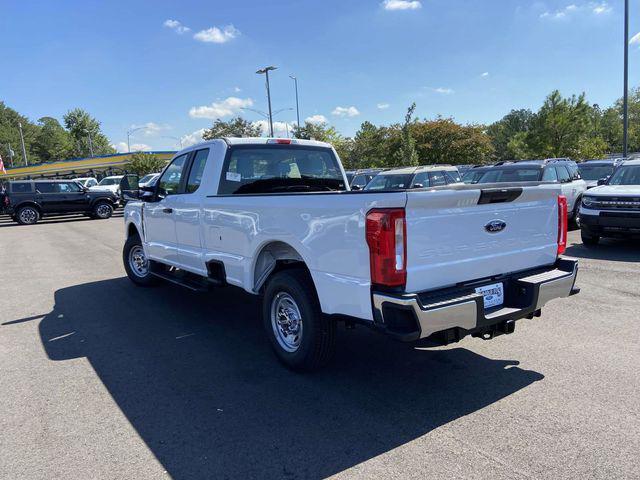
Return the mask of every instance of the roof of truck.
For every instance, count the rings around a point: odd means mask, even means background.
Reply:
[[[282,144],[289,142],[294,145],[301,145],[325,147],[332,147],[329,143],[314,140],[294,139],[287,138],[255,137],[238,138],[236,137],[224,137],[223,140],[229,145],[252,144],[276,144],[282,142]]]

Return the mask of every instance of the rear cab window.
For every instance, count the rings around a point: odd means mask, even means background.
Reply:
[[[299,145],[267,145],[236,145],[229,148],[222,171],[218,193],[222,195],[257,194],[267,194],[334,191],[346,191],[346,185],[336,157],[330,148]]]
[[[201,183],[204,170],[209,153],[209,148],[205,149],[197,150],[191,165],[186,187],[186,193],[194,193],[199,187]]]

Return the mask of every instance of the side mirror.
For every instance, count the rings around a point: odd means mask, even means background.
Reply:
[[[424,188],[424,185],[420,183],[416,183],[411,187],[416,189],[423,188]]]
[[[363,187],[362,187],[358,185],[352,185],[351,188],[352,191],[359,191],[363,190]]]
[[[605,178],[598,179],[597,184],[598,186],[605,185],[606,185],[609,177],[605,177]]]

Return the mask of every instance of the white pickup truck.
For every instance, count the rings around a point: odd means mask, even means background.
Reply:
[[[538,316],[547,301],[576,293],[577,260],[561,257],[566,245],[567,227],[566,201],[557,185],[533,182],[514,185],[454,185],[405,191],[350,192],[339,157],[330,145],[316,141],[250,138],[213,140],[180,151],[165,169],[154,187],[143,187],[125,209],[126,241],[123,252],[124,267],[131,281],[145,287],[163,279],[200,291],[218,285],[232,285],[263,297],[263,325],[277,355],[283,363],[294,370],[314,370],[329,361],[334,348],[337,321],[365,324],[405,342],[425,339],[444,345],[470,335],[486,339],[513,332],[516,319]]]

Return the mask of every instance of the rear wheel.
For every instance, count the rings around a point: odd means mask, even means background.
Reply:
[[[322,313],[314,286],[307,272],[301,269],[293,269],[277,273],[268,281],[263,298],[263,319],[265,331],[278,358],[285,366],[296,371],[314,371],[327,364],[332,357],[335,349],[336,323]]]
[[[22,206],[16,213],[15,218],[18,223],[24,225],[31,224],[35,224],[40,218],[40,213],[36,207],[30,206]]]
[[[100,219],[107,219],[111,217],[113,212],[113,206],[107,202],[99,202],[95,204],[92,210],[93,217]]]
[[[158,279],[151,274],[150,269],[150,263],[146,256],[139,236],[135,234],[129,237],[126,242],[123,249],[123,261],[125,270],[130,280],[136,285],[145,287],[154,285],[158,283]]]
[[[581,235],[582,243],[586,246],[595,246],[599,243],[600,237],[596,235],[592,235],[587,232],[583,229],[581,231]]]

